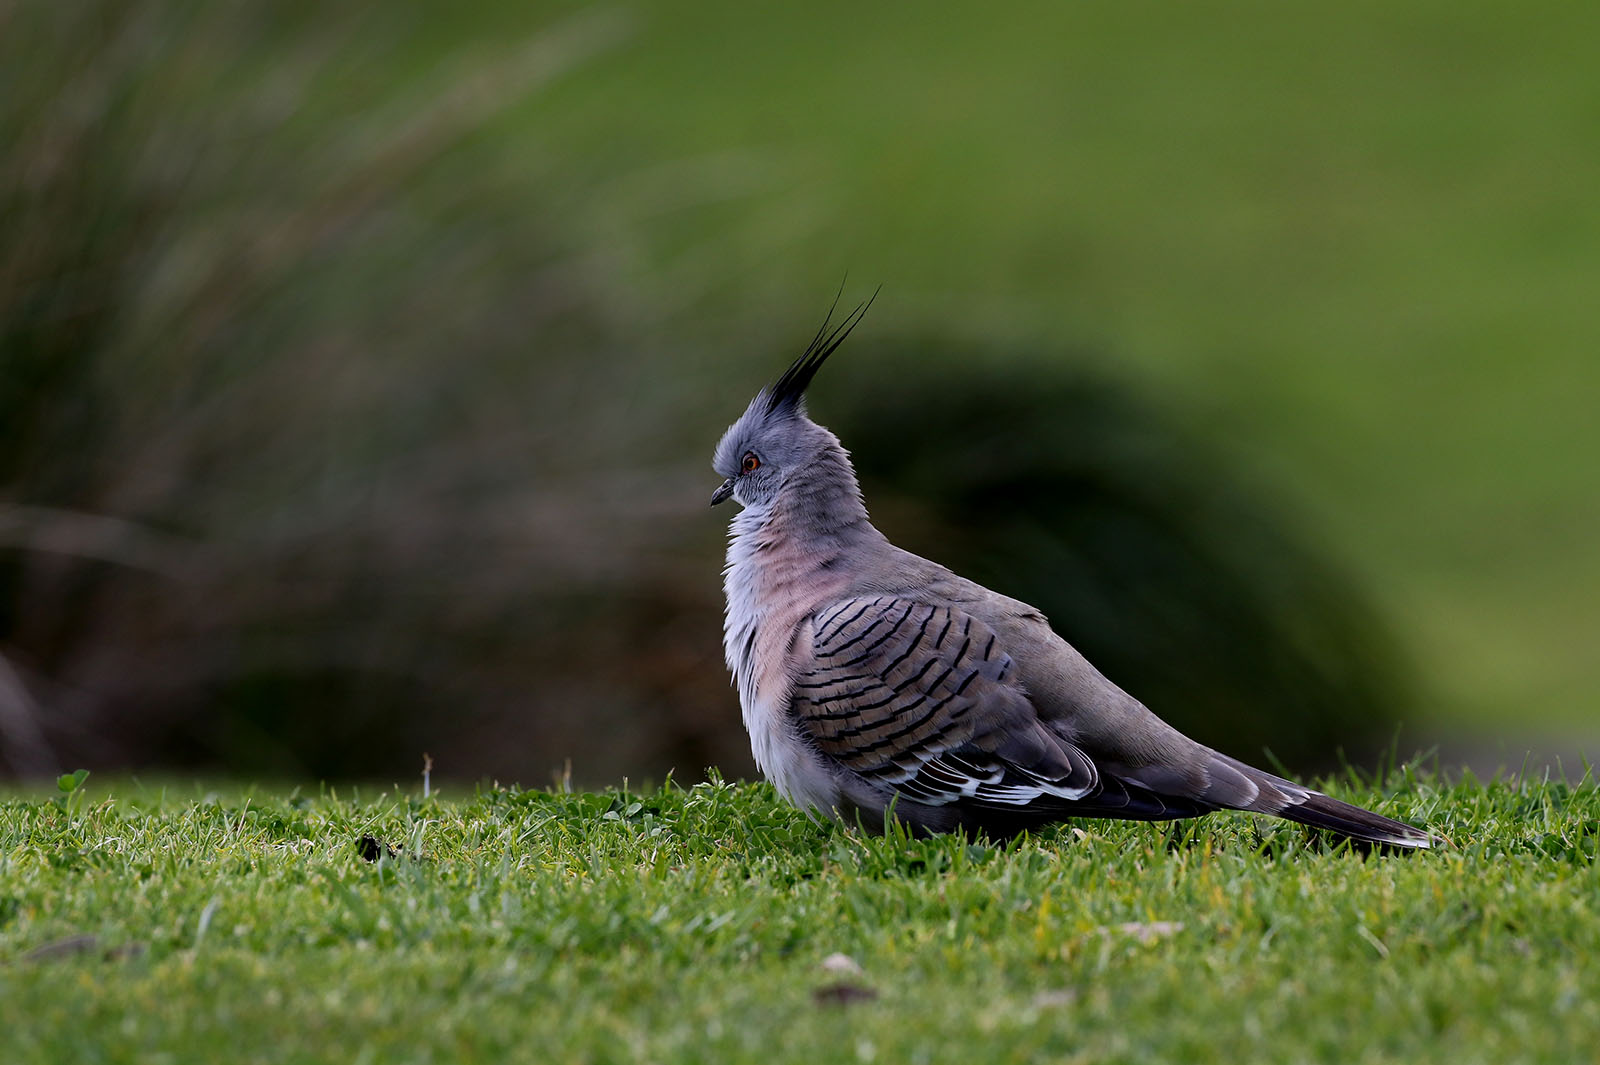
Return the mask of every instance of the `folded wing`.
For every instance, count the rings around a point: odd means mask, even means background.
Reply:
[[[1081,750],[1044,728],[1014,674],[1013,664],[993,631],[979,619],[953,608],[899,597],[855,597],[823,609],[812,620],[812,662],[794,686],[790,709],[821,751],[865,779],[910,800],[934,806],[956,803],[1017,808],[1043,801],[1075,803],[1101,791],[1095,764]]]
[[[820,610],[810,621],[811,654],[792,691],[790,708],[801,727],[822,753],[887,796],[952,812],[956,822],[1004,833],[1073,815],[1162,820],[1193,816],[1223,808],[1246,809],[1328,828],[1366,842],[1406,848],[1431,845],[1424,831],[1330,798],[1197,745],[1192,765],[1130,760],[1125,752],[1100,752],[1100,764],[1058,727],[1045,727],[1015,673],[1014,664],[993,628],[957,608],[893,596],[851,598]]]

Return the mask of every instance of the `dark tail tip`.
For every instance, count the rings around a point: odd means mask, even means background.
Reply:
[[[1427,849],[1433,846],[1433,838],[1424,830],[1318,793],[1310,793],[1303,803],[1287,806],[1279,812],[1279,816],[1307,825],[1330,830],[1364,843],[1403,849]]]

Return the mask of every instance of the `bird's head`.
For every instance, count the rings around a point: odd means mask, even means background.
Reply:
[[[725,479],[710,498],[713,507],[731,497],[746,508],[770,505],[790,475],[809,466],[823,450],[838,443],[831,433],[807,418],[803,395],[819,368],[857,325],[873,302],[870,298],[830,329],[833,307],[810,344],[773,385],[759,392],[742,415],[725,432],[714,453],[713,469]]]

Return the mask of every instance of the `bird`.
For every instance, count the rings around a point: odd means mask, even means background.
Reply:
[[[809,416],[804,398],[816,373],[864,318],[871,298],[834,323],[837,298],[814,337],[774,383],[761,389],[716,445],[712,466],[723,480],[711,496],[712,507],[732,498],[741,507],[731,520],[724,575],[724,650],[757,766],[787,801],[807,812],[883,832],[892,818],[920,836],[954,832],[1004,840],[1072,817],[1172,821],[1230,809],[1270,815],[1340,834],[1367,848],[1424,849],[1434,844],[1430,833],[1250,766],[1184,735],[1099,672],[1033,606],[984,587],[892,543],[870,520],[850,455],[835,434]]]

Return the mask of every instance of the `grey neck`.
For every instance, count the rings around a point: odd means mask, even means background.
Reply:
[[[729,560],[732,569],[744,571],[744,578],[765,584],[814,583],[826,572],[843,579],[850,559],[888,542],[870,522],[848,455],[837,442],[829,442],[801,469],[792,474],[768,506],[744,509],[734,520]]]
[[[793,474],[780,491],[771,508],[771,518],[792,535],[804,536],[817,541],[831,540],[844,541],[878,533],[870,523],[856,476],[848,456],[840,445],[829,441],[804,469]]]

